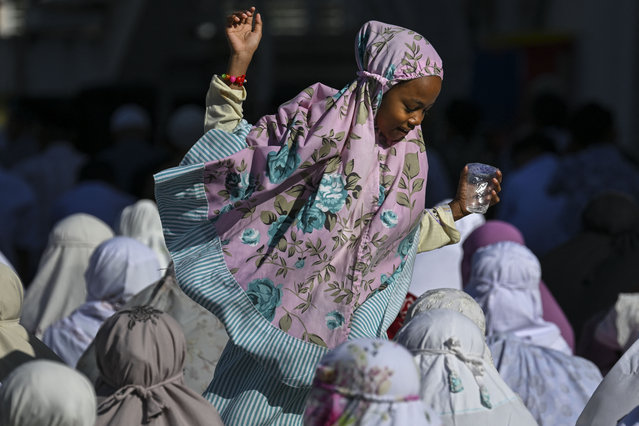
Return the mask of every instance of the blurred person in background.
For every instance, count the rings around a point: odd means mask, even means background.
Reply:
[[[25,328],[40,338],[48,327],[53,323],[67,316],[86,300],[86,287],[85,273],[88,266],[90,257],[97,246],[108,239],[112,238],[114,234],[110,227],[98,218],[82,213],[78,213],[69,216],[57,223],[50,232],[48,243],[43,253],[35,276],[25,293],[25,301],[21,321]]]
[[[128,103],[116,108],[111,115],[109,128],[111,136],[111,144],[96,155],[97,159],[111,167],[114,174],[114,183],[121,190],[137,196],[137,186],[141,176],[159,165],[162,160],[166,155],[161,148],[154,146],[151,139],[152,133],[152,122],[148,111],[138,104]]]
[[[562,195],[551,195],[549,190],[560,164],[560,159],[557,154],[553,140],[537,131],[516,142],[511,150],[513,168],[509,174],[508,182],[504,185],[503,190],[507,195],[497,209],[496,218],[512,224],[520,230],[528,246],[536,255],[541,256],[553,248],[566,241],[569,237],[563,222],[563,213],[566,200]]]
[[[61,360],[52,350],[26,330],[20,323],[21,312],[23,305],[23,287],[19,277],[7,266],[0,263],[0,384],[4,383],[5,377],[21,365],[29,361],[42,358],[57,361]]]
[[[113,229],[117,228],[121,213],[124,208],[135,203],[137,199],[128,193],[117,188],[115,184],[114,172],[110,165],[98,160],[92,159],[80,170],[78,182],[70,189],[57,198],[53,205],[51,214],[50,223],[56,223],[70,215],[78,213],[85,213],[100,219]]]
[[[596,348],[597,343],[592,339],[595,326],[610,307],[614,305],[619,294],[639,291],[639,283],[636,278],[639,273],[639,204],[626,194],[613,191],[607,191],[593,198],[586,206],[581,215],[582,229],[565,243],[547,253],[541,259],[543,279],[556,297],[574,328],[578,338],[577,353],[602,365],[609,361],[596,359],[602,352]]]
[[[0,388],[0,425],[8,426],[94,426],[96,419],[96,395],[91,385],[86,378],[76,371],[59,362],[44,360],[36,360],[24,364],[15,370],[6,380]]]
[[[551,179],[551,184],[548,188],[551,195],[563,197],[566,201],[561,212],[562,224],[569,237],[578,233],[582,226],[581,222],[583,209],[593,197],[603,192],[612,190],[624,193],[633,198],[635,202],[639,201],[639,169],[625,154],[617,143],[614,116],[608,108],[596,103],[590,103],[582,106],[575,111],[570,118],[570,126],[571,142],[568,153],[563,157],[560,165]]]
[[[486,314],[487,342],[492,354],[495,366],[506,383],[523,399],[524,403],[541,426],[572,426],[602,379],[599,369],[590,361],[573,355],[571,350],[562,337],[556,325],[543,319],[539,285],[541,277],[541,266],[535,255],[523,245],[515,242],[505,241],[480,248],[473,254],[470,278],[466,291],[475,298]]]
[[[71,367],[75,367],[78,360],[94,338],[102,323],[119,309],[131,298],[140,291],[160,279],[161,275],[156,254],[145,245],[129,237],[114,237],[102,243],[93,251],[85,276],[87,287],[86,301],[66,317],[54,323],[45,330],[42,340],[49,346]]]

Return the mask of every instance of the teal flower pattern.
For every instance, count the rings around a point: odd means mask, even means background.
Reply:
[[[336,311],[333,311],[328,313],[325,317],[326,323],[328,329],[333,330],[339,328],[343,326],[345,321],[344,317],[340,312]]]
[[[345,189],[345,177],[339,173],[323,174],[319,187],[315,202],[315,206],[320,210],[324,212],[330,212],[334,214],[338,213],[344,206],[349,192]]]
[[[385,200],[386,196],[386,190],[384,186],[382,185],[379,186],[378,207],[379,206],[381,206]]]
[[[381,215],[381,220],[383,225],[387,228],[392,228],[396,226],[398,222],[398,217],[396,213],[394,211],[390,210],[384,210]]]
[[[275,310],[281,304],[282,292],[282,284],[276,287],[271,280],[267,278],[261,278],[249,282],[246,293],[253,304],[256,308],[268,321],[272,321],[275,315]]]
[[[256,246],[259,242],[260,238],[260,234],[259,231],[253,228],[247,228],[249,229],[245,229],[242,233],[241,238],[242,243],[246,244],[250,246]]]
[[[296,153],[296,144],[292,145],[293,150],[289,149],[288,145],[284,144],[277,153],[273,152],[269,152],[267,156],[267,171],[270,182],[274,184],[279,184],[289,177],[297,168],[301,161],[300,155]]]
[[[414,228],[401,242],[398,247],[397,253],[403,260],[407,256],[410,251],[411,246],[413,245],[416,234],[417,228]]]
[[[297,228],[301,230],[305,233],[313,232],[313,230],[322,228],[326,219],[325,213],[317,207],[317,203],[312,200],[308,200],[307,202],[299,212],[297,218]]]
[[[279,240],[283,237],[290,226],[294,222],[292,217],[283,215],[278,217],[276,221],[271,224],[268,230],[269,242],[269,246],[274,246],[278,244]]]
[[[225,182],[225,186],[230,196],[230,201],[233,203],[240,200],[245,200],[249,198],[255,190],[257,181],[254,175],[247,173],[239,174],[231,171],[226,177]]]

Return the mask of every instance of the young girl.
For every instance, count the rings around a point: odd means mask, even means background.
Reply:
[[[245,99],[244,76],[261,37],[262,21],[253,8],[230,15],[226,31],[232,53],[226,75],[214,76],[207,97],[206,133],[193,147],[179,166],[156,175],[156,195],[168,246],[174,260],[178,280],[184,292],[221,319],[231,339],[224,352],[205,396],[216,405],[225,424],[299,424],[317,362],[328,349],[355,337],[382,337],[400,309],[410,282],[412,265],[417,249],[430,250],[459,240],[453,221],[467,215],[465,172],[461,174],[458,196],[447,206],[424,210],[427,162],[420,124],[440,92],[443,63],[430,43],[414,31],[374,21],[364,24],[356,37],[355,50],[359,70],[355,79],[339,91],[316,83],[252,126],[242,119],[241,103]],[[501,174],[493,183],[492,204],[497,203]]]

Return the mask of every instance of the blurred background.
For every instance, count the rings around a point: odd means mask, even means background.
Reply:
[[[204,99],[212,73],[225,73],[228,50],[224,34],[224,19],[231,11],[255,5],[264,19],[264,38],[248,72],[246,117],[251,123],[317,80],[339,89],[355,77],[354,40],[358,28],[367,20],[374,19],[407,27],[421,33],[434,44],[444,61],[444,88],[424,127],[431,169],[428,182],[429,206],[453,195],[460,169],[468,161],[489,162],[501,168],[506,177],[545,153],[560,159],[596,143],[615,146],[615,157],[590,174],[591,194],[624,181],[619,189],[634,198],[639,191],[639,174],[635,173],[639,152],[638,95],[639,3],[634,0],[449,0],[445,1],[315,0],[256,0],[251,3],[223,0],[0,0],[0,169],[28,182],[37,201],[40,226],[38,236],[14,238],[0,249],[15,260],[15,251],[43,248],[50,225],[73,209],[60,206],[59,199],[80,182],[100,180],[117,189],[123,205],[137,198],[153,198],[152,173],[176,164],[186,148],[201,134]],[[523,226],[553,209],[542,200],[525,206],[503,204],[488,214]],[[565,180],[544,168],[543,194],[575,191],[578,184],[555,185]],[[580,223],[569,218],[566,233],[536,250],[539,255],[575,233]],[[102,199],[93,188],[89,203],[96,209]],[[503,193],[517,194],[530,188],[514,187]],[[625,172],[605,178],[601,176],[610,170]],[[15,233],[22,228],[5,223],[4,227]],[[577,216],[587,199],[577,202]],[[10,190],[0,186],[5,201]],[[571,168],[553,165],[572,175]],[[530,217],[516,218],[523,209]],[[19,235],[34,232],[30,226]],[[118,148],[118,139],[129,141]],[[595,160],[606,157],[595,153]]]

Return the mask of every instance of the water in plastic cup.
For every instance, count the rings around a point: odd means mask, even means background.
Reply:
[[[467,179],[469,184],[469,190],[473,192],[468,199],[466,207],[467,210],[473,213],[485,214],[489,208],[490,202],[489,196],[493,190],[492,179],[496,176],[497,168],[483,163],[470,163],[468,166],[468,175]]]

